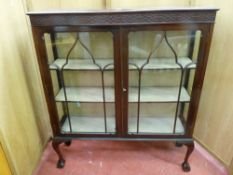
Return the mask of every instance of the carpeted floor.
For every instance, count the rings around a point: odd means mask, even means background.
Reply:
[[[62,169],[56,169],[57,156],[52,147],[50,142],[43,154],[37,169],[35,170],[34,175],[180,175],[184,174],[195,175],[227,175],[225,168],[206,151],[199,145],[195,142],[195,149],[189,160],[191,167],[191,171],[187,173],[183,172],[180,165],[183,161],[186,151],[186,147],[175,147],[175,143],[163,142],[131,142],[103,141],[73,141],[72,146],[67,147],[62,144],[60,147],[65,157],[66,161],[65,167]]]

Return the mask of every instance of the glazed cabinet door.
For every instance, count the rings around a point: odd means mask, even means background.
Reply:
[[[188,117],[189,103],[190,105],[194,77],[196,72],[199,48],[202,35],[201,30],[192,30],[182,29],[172,30],[164,28],[164,29],[149,28],[145,30],[133,28],[127,31],[127,41],[125,55],[128,58],[124,66],[127,71],[127,75],[124,81],[124,85],[127,90],[127,104],[128,108],[125,121],[127,127],[126,132],[129,135],[184,135],[186,131],[186,125]]]
[[[115,81],[114,40],[114,33],[110,31],[75,31],[69,32],[44,32],[44,40],[48,61],[47,61],[53,86],[54,98],[58,112],[58,116],[60,123],[60,130],[61,134],[116,134],[116,124]]]

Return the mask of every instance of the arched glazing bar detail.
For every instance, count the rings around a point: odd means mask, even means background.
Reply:
[[[55,67],[59,70],[59,74],[62,86],[64,92],[64,96],[65,102],[64,100],[65,106],[65,108],[67,115],[70,131],[71,132],[72,132],[72,128],[70,116],[68,102],[67,96],[66,87],[64,80],[64,76],[63,72],[65,68],[65,67],[68,63],[70,58],[70,55],[73,50],[79,41],[80,44],[85,50],[89,55],[93,64],[97,66],[98,70],[101,71],[101,84],[103,100],[103,104],[104,122],[104,132],[106,133],[108,132],[107,127],[107,123],[106,104],[106,100],[105,87],[104,76],[104,72],[108,67],[112,65],[114,66],[114,63],[109,63],[105,65],[103,65],[103,67],[97,63],[93,55],[86,45],[83,42],[80,38],[79,35],[79,33],[77,33],[75,40],[69,50],[65,59],[65,63],[60,67],[58,65],[54,64]]]
[[[167,36],[167,31],[163,31],[162,36],[158,42],[158,43],[149,53],[147,58],[143,64],[141,65],[143,66],[138,66],[137,64],[130,62],[128,64],[134,67],[135,67],[138,72],[139,76],[138,81],[138,92],[137,111],[137,128],[136,132],[139,133],[140,117],[140,111],[141,93],[141,89],[142,73],[146,65],[150,64],[150,60],[153,59],[152,56],[158,49],[163,41],[165,41],[166,44],[170,49],[174,57],[174,63],[178,65],[178,66],[181,71],[181,76],[179,84],[178,94],[177,98],[176,105],[174,120],[173,128],[172,131],[174,135],[175,133],[177,120],[179,109],[181,97],[181,93],[183,82],[184,77],[186,70],[190,68],[191,67],[196,65],[196,62],[192,62],[184,66],[180,63],[179,64],[178,56],[175,50],[170,43]]]

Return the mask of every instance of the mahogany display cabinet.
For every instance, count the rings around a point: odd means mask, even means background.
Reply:
[[[57,167],[62,168],[66,164],[59,146],[62,142],[69,147],[73,139],[121,140],[154,141],[171,141],[179,145],[187,145],[187,150],[182,167],[184,171],[190,171],[188,159],[194,148],[194,143],[192,138],[204,77],[217,9],[188,8],[183,9],[117,10],[85,11],[55,12],[29,12],[36,51],[45,95],[48,107],[53,134],[52,145],[59,157]]]

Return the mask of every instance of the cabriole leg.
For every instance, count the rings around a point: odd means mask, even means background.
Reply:
[[[62,142],[63,141],[53,140],[52,143],[53,148],[57,154],[59,159],[58,160],[57,164],[57,168],[63,168],[65,164],[65,160],[60,150],[59,146]]]
[[[182,167],[183,171],[188,172],[192,169],[191,168],[188,162],[188,160],[190,156],[194,149],[194,142],[193,141],[191,142],[185,143],[183,144],[187,146],[187,150],[184,161],[182,164]]]

